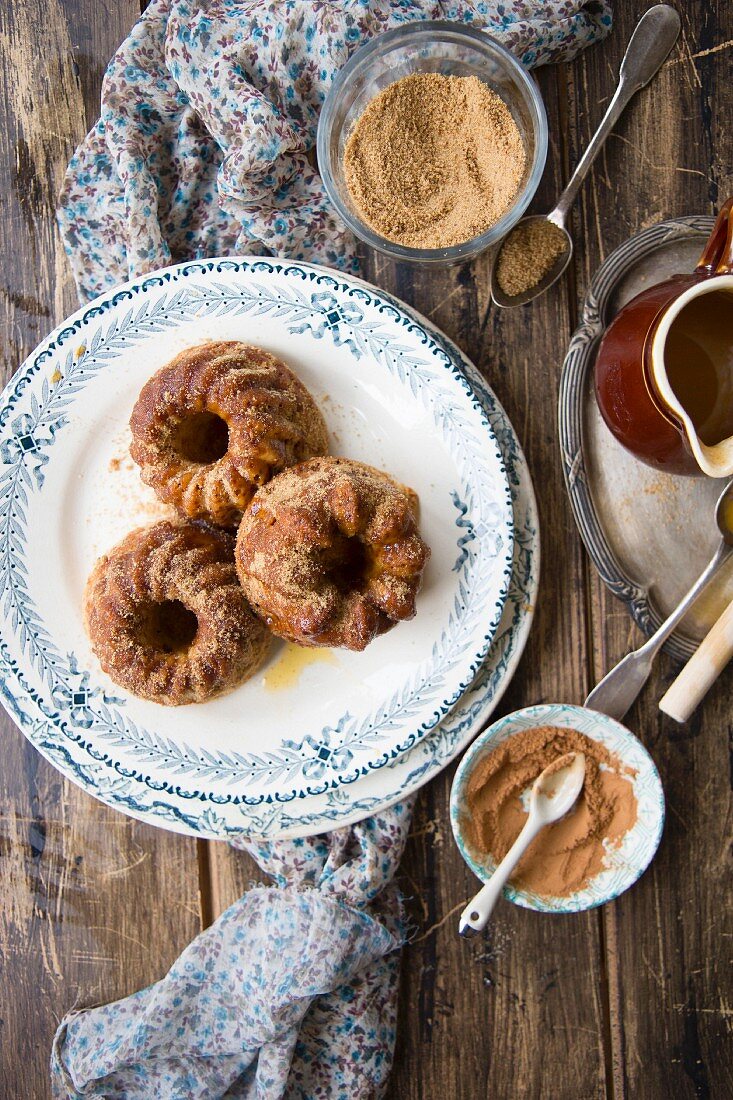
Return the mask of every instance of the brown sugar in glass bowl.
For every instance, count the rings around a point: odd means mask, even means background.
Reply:
[[[525,170],[526,156],[522,137],[506,102],[476,76],[449,76],[436,73],[415,73],[394,82],[374,97],[354,124],[344,150],[345,181],[359,216],[377,233],[404,246],[422,249],[446,248],[472,240],[500,220],[516,199]]]
[[[163,521],[134,531],[95,564],[85,591],[85,623],[95,652],[104,671],[118,684],[133,694],[168,706],[201,702],[232,689],[251,675],[263,662],[269,646],[269,635],[260,620],[253,614],[238,583],[233,556],[234,536],[193,523]]]
[[[546,158],[548,133],[546,114],[538,86],[519,61],[482,29],[455,21],[429,20],[405,23],[376,36],[357,48],[332,82],[320,114],[317,139],[318,166],[328,198],[345,226],[362,241],[392,258],[432,265],[444,265],[471,259],[502,239],[525,211],[540,182]],[[500,97],[509,109],[521,135],[527,164],[516,197],[509,210],[492,227],[470,240],[445,248],[415,248],[396,243],[373,229],[359,213],[345,181],[344,150],[357,121],[378,93],[404,76],[438,73],[445,76],[475,77]]]
[[[416,613],[416,598],[430,551],[418,532],[416,495],[371,466],[339,457],[316,458],[285,471],[260,490],[244,516],[237,539],[236,563],[240,581],[253,607],[274,634],[301,645],[342,647],[361,651],[376,637]]]
[[[142,389],[131,416],[131,456],[139,466],[143,480],[152,487],[160,499],[175,506],[183,515],[226,527],[235,527],[256,490],[281,470],[328,450],[327,432],[322,416],[308,391],[283,362],[265,350],[238,342],[210,342],[185,350],[157,372]]]

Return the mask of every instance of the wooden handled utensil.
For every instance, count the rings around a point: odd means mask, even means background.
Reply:
[[[658,708],[680,723],[687,721],[706,693],[733,656],[733,600],[723,612],[660,701]]]

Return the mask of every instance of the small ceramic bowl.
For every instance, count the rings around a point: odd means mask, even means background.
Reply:
[[[584,707],[564,704],[545,704],[528,707],[508,715],[488,727],[475,741],[461,760],[452,785],[450,803],[451,826],[461,855],[480,880],[487,881],[496,866],[494,861],[475,850],[464,837],[463,826],[467,811],[465,792],[470,774],[482,758],[492,752],[499,744],[520,732],[540,726],[553,726],[571,728],[602,744],[636,774],[632,780],[638,808],[637,821],[623,838],[619,847],[610,850],[608,867],[595,876],[584,888],[566,897],[545,897],[507,884],[503,896],[516,904],[541,912],[567,913],[590,909],[615,899],[638,879],[654,857],[661,838],[665,814],[664,796],[660,777],[650,756],[636,736],[614,719]]]
[[[377,36],[355,52],[334,80],[320,114],[317,138],[318,163],[327,194],[343,221],[358,238],[395,259],[445,265],[474,257],[504,237],[523,214],[538,187],[545,163],[548,137],[547,117],[541,95],[532,77],[513,56],[486,33],[457,22],[429,21],[406,24]],[[353,124],[370,101],[385,87],[415,72],[477,77],[498,93],[510,109],[525,144],[527,165],[516,199],[507,213],[484,233],[464,243],[444,249],[419,249],[402,246],[381,236],[362,221],[354,207],[345,182],[343,168],[344,148]]]

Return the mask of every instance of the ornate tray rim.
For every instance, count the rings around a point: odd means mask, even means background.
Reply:
[[[558,429],[564,478],[578,531],[596,569],[607,588],[626,604],[634,621],[647,636],[653,633],[663,620],[650,598],[649,590],[630,577],[610,546],[593,500],[586,470],[583,442],[583,403],[586,378],[594,364],[597,345],[606,327],[609,303],[619,281],[639,262],[667,242],[690,236],[709,236],[715,218],[703,215],[682,217],[661,222],[628,239],[607,258],[596,272],[584,301],[580,324],[573,334],[563,363],[558,402]],[[665,643],[664,650],[677,661],[687,661],[699,643],[676,630]]]

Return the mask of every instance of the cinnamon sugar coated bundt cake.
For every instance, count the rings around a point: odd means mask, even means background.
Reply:
[[[418,533],[416,495],[371,466],[341,458],[320,457],[284,471],[259,491],[244,516],[237,539],[236,560],[239,579],[254,609],[276,635],[306,646],[333,646],[362,651],[373,638],[415,614],[415,602],[430,551]]]
[[[233,557],[234,536],[193,523],[162,521],[129,533],[113,550],[98,561],[88,581],[85,596],[85,620],[93,648],[104,670],[115,682],[134,694],[169,706],[202,701],[235,687],[262,665],[270,640],[264,625],[253,614],[238,583]]]
[[[238,342],[209,342],[183,351],[150,379],[141,391],[130,420],[132,434],[131,455],[140,468],[142,477],[162,500],[175,506],[182,514],[224,526],[236,526],[256,489],[282,470],[328,450],[326,425],[309,392],[282,361],[263,349]]]

